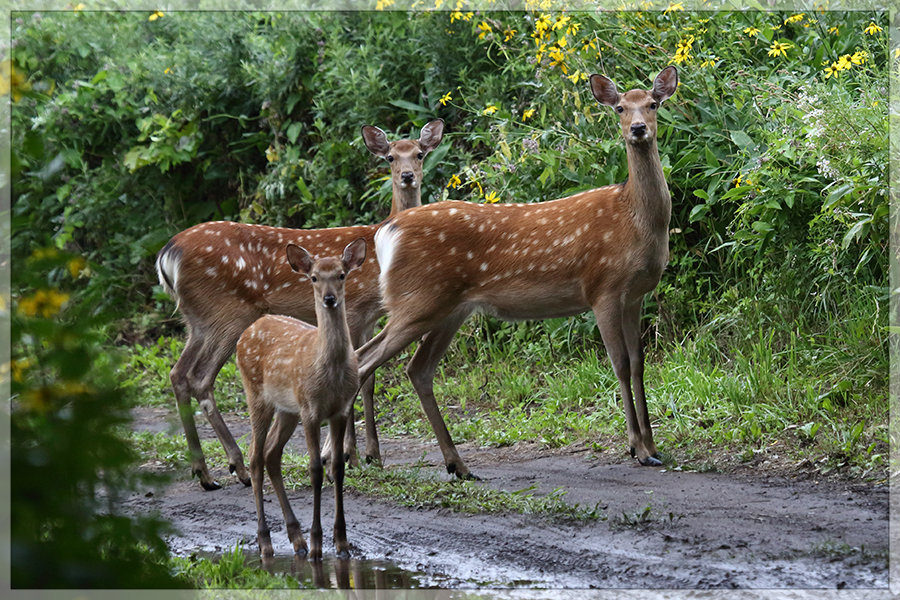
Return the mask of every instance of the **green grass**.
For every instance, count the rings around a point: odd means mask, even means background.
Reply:
[[[187,581],[196,589],[299,589],[301,585],[297,578],[286,575],[273,575],[260,568],[247,566],[246,562],[247,558],[242,547],[238,545],[225,552],[216,560],[194,555],[187,557],[170,557],[171,571],[177,576]],[[315,589],[310,583],[308,589]]]
[[[364,494],[391,500],[401,505],[417,508],[446,508],[456,512],[477,513],[516,513],[540,515],[554,519],[587,520],[604,518],[598,506],[586,507],[565,503],[565,490],[556,489],[547,494],[538,494],[533,487],[510,492],[491,489],[475,482],[439,479],[436,470],[419,465],[382,468],[367,465],[346,471],[345,486]],[[133,432],[129,438],[144,462],[159,462],[187,476],[189,463],[186,443],[183,437],[163,433]],[[282,470],[286,488],[290,490],[310,488],[309,456],[287,450],[282,457]],[[215,440],[204,440],[201,444],[209,464],[224,464],[226,459],[220,444]],[[242,438],[237,442],[247,456],[247,439]]]

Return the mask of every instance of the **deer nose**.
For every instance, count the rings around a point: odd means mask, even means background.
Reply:
[[[401,179],[403,183],[408,184],[412,183],[415,178],[415,174],[410,171],[406,171],[401,173]]]
[[[334,308],[337,304],[337,299],[335,295],[331,294],[326,294],[323,299],[323,303],[326,308]]]
[[[646,124],[642,123],[633,123],[630,128],[632,135],[637,137],[641,137],[645,135],[647,130]]]

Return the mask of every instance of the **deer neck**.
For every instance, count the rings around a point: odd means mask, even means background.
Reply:
[[[316,354],[317,362],[321,364],[342,364],[351,348],[349,328],[347,323],[345,310],[343,306],[332,309],[327,309],[318,304],[316,310],[318,333],[316,341]]]
[[[391,216],[409,208],[421,206],[421,184],[411,187],[403,188],[395,182],[392,185],[392,201]]]
[[[667,234],[671,213],[671,199],[660,160],[656,140],[652,139],[649,143],[643,144],[626,143],[629,177],[624,189],[626,197],[630,199],[636,223],[650,235]]]

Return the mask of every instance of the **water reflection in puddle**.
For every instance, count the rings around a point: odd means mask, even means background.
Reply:
[[[301,583],[301,587],[313,586],[320,589],[412,589],[428,587],[423,585],[420,580],[421,574],[404,570],[389,562],[377,560],[325,558],[318,561],[310,561],[295,555],[279,556],[263,560],[258,556],[248,556],[246,562],[247,566],[263,568],[272,574],[282,574],[294,577]]]

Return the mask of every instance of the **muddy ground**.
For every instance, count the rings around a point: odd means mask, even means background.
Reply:
[[[530,443],[492,450],[461,443],[459,453],[486,486],[514,492],[535,484],[540,494],[563,488],[567,502],[601,506],[608,519],[583,523],[561,523],[530,515],[466,515],[443,510],[417,510],[366,497],[348,490],[346,501],[348,536],[356,559],[388,560],[402,568],[419,573],[418,585],[446,588],[505,587],[595,589],[847,589],[869,590],[866,597],[888,597],[889,499],[887,485],[821,478],[802,468],[761,469],[743,468],[727,474],[690,472],[644,467],[622,456],[596,456],[583,449],[546,450]],[[196,480],[186,480],[186,472],[163,492],[135,494],[127,503],[130,510],[158,512],[181,531],[168,541],[178,555],[199,551],[221,552],[242,539],[255,552],[255,510],[252,493],[219,465],[209,465],[225,488],[204,493]],[[438,472],[443,471],[437,445],[416,441],[383,439],[382,450],[386,464],[413,463],[423,458]],[[182,435],[171,412],[143,408],[136,413],[136,427]],[[277,554],[291,554],[275,495],[268,493],[268,513]],[[307,488],[289,494],[306,533],[311,519],[311,492]],[[331,547],[332,495],[329,487],[322,496],[326,554]],[[249,431],[247,419],[228,417],[236,437]],[[289,444],[305,452],[300,429]],[[201,436],[213,438],[212,430],[199,418]],[[649,506],[646,522],[636,523]]]

